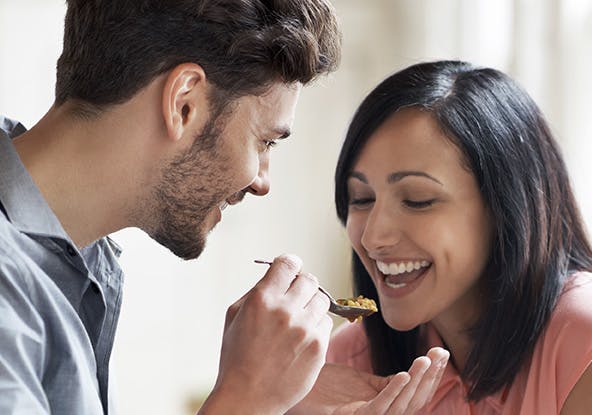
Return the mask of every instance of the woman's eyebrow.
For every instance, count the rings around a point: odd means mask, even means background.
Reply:
[[[443,186],[441,182],[434,177],[424,172],[418,171],[400,171],[398,172],[394,172],[388,175],[387,182],[390,183],[394,183],[401,180],[406,177],[411,176],[415,176],[424,177],[433,181]]]
[[[357,172],[354,171],[349,174],[347,178],[348,180],[352,178],[358,179],[360,181],[366,184],[368,184],[368,181],[364,174]]]
[[[441,182],[434,177],[424,172],[418,171],[401,171],[397,172],[393,172],[387,176],[387,183],[394,183],[399,181],[406,177],[411,176],[417,176],[426,178],[431,180],[443,186]],[[368,181],[365,175],[359,172],[350,172],[348,179],[353,178],[357,179],[362,182],[367,184]]]

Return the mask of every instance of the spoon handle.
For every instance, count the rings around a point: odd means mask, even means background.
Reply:
[[[347,306],[338,303],[324,288],[319,285],[319,291],[328,297],[330,301],[329,311],[334,314],[348,319],[352,321],[357,318],[367,316],[375,312],[369,309],[357,307]],[[255,263],[262,264],[272,265],[272,262],[261,260],[254,260]]]

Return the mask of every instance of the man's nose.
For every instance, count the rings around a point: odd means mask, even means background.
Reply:
[[[269,156],[266,155],[261,157],[260,162],[259,170],[257,175],[253,181],[249,186],[247,190],[248,192],[257,196],[264,196],[268,193],[270,189],[269,166]]]

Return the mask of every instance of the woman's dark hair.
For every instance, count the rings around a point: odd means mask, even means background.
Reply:
[[[219,106],[235,98],[262,92],[275,81],[308,83],[319,75],[334,70],[339,63],[341,39],[334,10],[328,0],[67,0],[68,7],[65,20],[63,51],[57,65],[56,102],[58,106],[69,100],[80,103],[92,113],[114,104],[125,102],[157,76],[182,63],[191,62],[200,64],[217,90],[215,97],[223,102],[213,103]]]
[[[461,376],[470,387],[468,398],[475,401],[492,394],[511,382],[529,357],[554,308],[566,277],[577,270],[592,271],[592,252],[574,196],[560,151],[540,110],[527,93],[508,76],[494,69],[475,67],[465,62],[441,61],[414,65],[387,78],[366,97],[358,109],[349,127],[339,158],[335,175],[335,198],[338,217],[345,225],[348,214],[347,180],[353,166],[369,138],[386,119],[403,107],[416,107],[431,114],[445,134],[460,150],[468,167],[475,176],[483,198],[492,216],[494,233],[489,260],[483,275],[485,288],[484,311],[470,331],[474,343]],[[418,328],[403,333],[389,327],[379,313],[364,322],[369,341],[374,371],[383,376],[407,369],[417,354]],[[376,290],[357,254],[352,252],[355,293],[378,299]]]

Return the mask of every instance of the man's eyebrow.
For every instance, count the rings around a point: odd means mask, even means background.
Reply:
[[[443,186],[441,182],[432,176],[424,172],[418,171],[401,171],[392,173],[387,176],[387,182],[392,184],[399,181],[408,176],[413,176],[424,177],[437,183]],[[348,178],[355,178],[366,184],[369,183],[365,175],[359,172],[354,171],[349,174]]]

